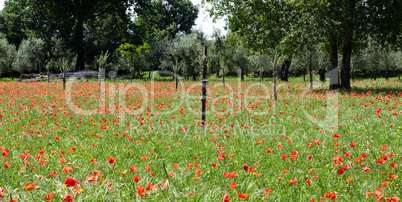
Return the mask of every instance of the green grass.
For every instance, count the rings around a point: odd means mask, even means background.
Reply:
[[[265,79],[261,86],[256,78],[247,78],[246,82],[241,82],[230,76],[227,80],[227,89],[222,88],[220,79],[210,78],[208,93],[207,118],[208,126],[200,127],[200,89],[199,82],[186,81],[178,90],[174,90],[174,82],[135,81],[130,89],[128,81],[121,81],[113,88],[110,80],[102,88],[102,98],[98,100],[98,85],[94,79],[90,83],[78,82],[63,91],[61,83],[32,83],[0,82],[0,99],[2,108],[0,112],[0,144],[3,155],[1,163],[10,165],[0,167],[0,187],[8,190],[0,200],[15,199],[19,201],[43,201],[49,193],[54,192],[54,201],[62,201],[65,194],[69,194],[77,201],[219,201],[223,195],[230,195],[230,200],[239,201],[238,192],[250,195],[244,200],[255,201],[267,196],[266,189],[272,189],[265,201],[300,201],[321,200],[326,194],[335,192],[339,201],[375,201],[375,195],[366,198],[366,192],[376,191],[384,181],[388,181],[382,192],[384,198],[401,196],[401,169],[402,83],[394,80],[388,81],[378,80],[374,82],[367,80],[355,81],[351,90],[328,91],[325,83],[315,82],[313,91],[309,91],[309,83],[301,82],[303,78],[291,78],[289,83],[278,82],[278,102],[272,100],[270,79]],[[80,193],[73,194],[74,188],[62,186],[68,176],[81,182],[77,187]],[[144,197],[136,196],[137,188],[152,183],[158,189],[147,190]],[[96,169],[104,176],[96,182],[90,182],[86,179]],[[24,189],[26,182],[37,183],[37,187],[31,190]],[[392,154],[384,164],[376,163],[376,160]],[[233,178],[223,176],[225,172],[238,172]],[[350,166],[342,175],[336,173],[343,166]],[[32,156],[24,162],[20,155],[28,153]],[[334,159],[338,156],[344,159],[334,166]],[[64,167],[71,167],[73,171],[66,173],[62,172]],[[39,161],[44,159],[44,155],[48,155],[44,165],[39,165]],[[359,162],[355,160],[363,154],[368,155]],[[116,159],[114,164],[107,162],[110,156]],[[399,177],[393,180],[387,176],[391,173]],[[244,163],[254,170],[244,171]],[[236,189],[229,188],[233,181],[237,183]],[[134,176],[140,176],[138,183],[133,180]],[[291,179],[297,179],[298,183],[290,184]],[[58,173],[54,178],[48,175],[53,172]],[[390,167],[391,162],[398,163],[395,167]],[[356,147],[350,147],[352,142],[357,142]],[[131,172],[130,167],[136,167],[136,172]],[[38,157],[40,149],[46,152]],[[371,169],[367,172],[363,171],[364,166]],[[96,159],[96,165],[91,162],[91,158]],[[293,162],[292,154],[298,153]],[[306,185],[306,179],[310,180],[310,186]],[[167,180],[170,186],[162,186]],[[340,138],[333,137],[336,132]],[[347,179],[354,177],[348,184]],[[149,165],[151,170],[144,169]]]

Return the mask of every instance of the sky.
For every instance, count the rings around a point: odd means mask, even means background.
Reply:
[[[215,22],[214,24],[212,20],[209,16],[210,15],[205,12],[205,8],[201,8],[200,6],[200,11],[198,17],[197,21],[196,19],[196,25],[193,27],[196,29],[200,29],[210,37],[212,35],[214,28],[221,30],[222,35],[223,34],[226,34],[226,31],[224,29],[225,24],[224,20],[217,20],[216,24]],[[193,4],[198,5],[200,5],[202,0],[191,0]],[[4,5],[4,0],[0,0],[0,10],[2,10]]]

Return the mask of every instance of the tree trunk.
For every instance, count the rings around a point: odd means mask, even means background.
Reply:
[[[277,101],[277,97],[276,84],[276,67],[277,59],[277,55],[276,53],[274,57],[273,72],[273,88],[274,100]]]
[[[196,81],[197,75],[197,73],[194,73],[193,76],[193,81]]]
[[[344,88],[350,88],[350,65],[352,50],[352,35],[353,30],[351,25],[350,25],[345,28],[345,30],[343,52],[342,64],[341,75],[341,86]]]
[[[284,81],[288,81],[288,71],[291,64],[291,60],[290,62],[288,59],[285,59],[282,65],[281,76],[281,80]]]
[[[83,42],[84,38],[84,20],[82,19],[78,19],[75,30],[75,36],[76,46],[77,58],[76,62],[75,69],[76,70],[80,71],[85,69],[85,50]]]
[[[305,77],[306,73],[304,69],[303,74],[303,80],[305,83]]]
[[[263,69],[264,68],[260,67],[260,85],[262,83],[263,75]]]
[[[63,59],[63,90],[65,90],[66,86],[66,77],[67,65],[64,57]]]
[[[242,68],[240,68],[240,71],[241,81],[244,81],[244,72]]]
[[[47,82],[49,85],[50,81],[50,68],[49,66],[47,73]]]
[[[320,68],[319,71],[319,78],[321,82],[325,82],[326,81],[325,76],[325,72],[326,74],[325,69]]]
[[[335,34],[333,32],[330,37],[330,57],[331,69],[330,73],[333,74],[337,72],[338,66],[338,52],[337,39]],[[339,80],[338,76],[336,76],[330,75],[330,85],[329,89],[335,89],[339,88]]]
[[[352,65],[351,71],[350,75],[351,73],[351,78],[353,82],[354,80],[354,67]]]
[[[344,88],[350,88],[350,76],[352,48],[353,36],[353,32],[354,28],[353,26],[354,20],[355,0],[348,0],[350,1],[346,1],[346,12],[348,12],[349,16],[348,22],[347,23],[344,28],[344,34],[343,38],[344,42],[343,47],[343,56],[342,60],[341,79],[341,86]]]
[[[309,71],[310,73],[309,72],[310,76],[310,90],[313,90],[313,82],[312,67],[312,56],[310,53]]]
[[[223,86],[225,89],[225,71],[224,62],[222,62],[222,68],[223,74],[222,72],[223,82]]]
[[[178,72],[177,74],[178,68],[178,57],[176,58],[175,59],[172,53],[168,54],[170,55],[173,65],[173,69],[174,73],[173,78],[175,81],[175,89],[178,89]]]
[[[206,109],[207,90],[207,45],[204,45],[204,55],[202,61],[202,110],[201,108],[202,117],[201,115],[202,124],[205,125]]]

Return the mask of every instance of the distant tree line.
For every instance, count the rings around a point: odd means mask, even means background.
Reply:
[[[372,78],[397,76],[402,74],[401,54],[401,5],[388,1],[370,0],[361,2],[353,1],[346,3],[340,0],[326,2],[292,1],[265,2],[251,1],[243,6],[233,7],[233,0],[208,0],[215,9],[210,11],[216,16],[228,16],[228,33],[224,36],[217,30],[210,38],[201,31],[192,28],[198,15],[198,8],[188,0],[91,1],[87,0],[76,1],[66,0],[43,1],[39,0],[7,0],[0,16],[0,76],[17,76],[21,73],[34,72],[62,72],[64,66],[68,65],[68,71],[97,70],[102,52],[109,54],[104,64],[107,72],[114,71],[131,79],[144,77],[147,71],[150,78],[155,70],[170,70],[185,79],[196,80],[201,74],[201,57],[204,44],[208,45],[208,73],[217,77],[228,75],[239,76],[242,80],[246,76],[263,78],[275,76],[286,82],[289,76],[302,76],[306,79],[310,72],[320,75],[320,80],[324,81],[326,73],[335,68],[341,67],[340,79],[345,87],[350,86],[349,79],[360,78]],[[279,65],[273,68],[276,57]]]

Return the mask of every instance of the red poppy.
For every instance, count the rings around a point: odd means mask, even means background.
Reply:
[[[237,185],[236,181],[235,183],[234,181],[231,185],[230,183],[230,188],[233,189],[235,189]]]
[[[65,167],[61,170],[65,173],[67,173],[72,171],[72,168],[70,167]]]
[[[66,185],[68,187],[72,187],[76,186],[80,184],[79,181],[72,179],[74,178],[68,177],[67,178],[64,183],[64,185]]]
[[[221,197],[223,201],[228,202],[229,202],[229,195],[225,195]]]
[[[141,187],[137,187],[137,192],[136,196],[137,194],[140,195],[142,197],[146,196],[145,195],[145,187],[143,186],[139,186]]]
[[[306,179],[306,185],[309,186],[310,186],[310,182],[309,179]]]
[[[243,165],[243,170],[248,171],[249,166],[246,164]]]
[[[56,177],[57,173],[55,172],[53,172],[49,174],[49,177]]]
[[[136,183],[137,182],[140,180],[140,177],[136,176],[134,176],[133,179]]]
[[[154,189],[156,189],[156,186],[152,186],[154,185],[151,183],[146,185],[146,189],[152,191]]]
[[[332,193],[325,193],[325,197],[327,198],[331,198],[329,199],[333,200],[337,198],[337,194],[334,192]]]
[[[247,193],[241,194],[243,193],[237,193],[236,195],[242,200],[243,200],[249,196]]]
[[[110,164],[114,164],[116,161],[117,160],[113,157],[110,157],[107,159]]]
[[[65,194],[63,200],[69,202],[70,202],[74,199],[73,198],[71,195],[67,194]]]
[[[29,190],[31,190],[37,187],[37,184],[36,183],[30,184],[28,181],[24,187],[24,189]]]
[[[196,175],[202,175],[202,171],[199,169],[196,170]]]
[[[294,184],[298,182],[296,178],[295,179],[291,179],[289,182],[289,184]]]
[[[52,192],[50,193],[46,196],[46,200],[49,200],[53,198],[54,197],[54,193]]]
[[[96,182],[97,181],[97,177],[95,176],[87,176],[86,179],[87,181],[92,182]]]

